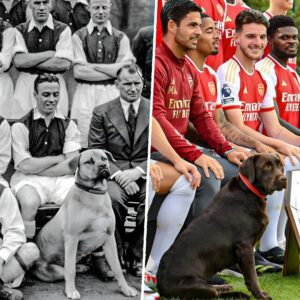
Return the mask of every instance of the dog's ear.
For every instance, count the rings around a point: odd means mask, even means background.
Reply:
[[[72,158],[69,162],[69,167],[73,174],[74,172],[75,174],[77,167],[79,167],[79,163],[81,155],[81,154],[78,155]]]
[[[243,163],[240,167],[240,173],[246,177],[249,181],[250,183],[254,183],[256,174],[255,173],[255,165],[258,155],[254,155],[250,157],[245,161]]]
[[[106,151],[108,150],[103,150],[111,161],[116,162],[116,161],[111,153],[112,152]]]

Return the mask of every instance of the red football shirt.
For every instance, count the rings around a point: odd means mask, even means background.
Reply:
[[[204,101],[205,101],[205,105],[208,112],[210,112],[213,117],[214,114],[216,109],[220,108],[222,107],[220,97],[220,85],[219,80],[216,73],[212,68],[205,64],[204,63],[203,70],[200,70],[191,59],[187,56],[186,58],[189,64],[191,64],[195,69],[198,75],[199,87],[200,94]]]
[[[249,7],[244,4],[240,4],[239,1],[236,0],[234,4],[227,3],[227,7],[224,22],[224,30],[222,38],[223,50],[223,58],[224,62],[225,62],[231,58],[232,58],[235,53],[236,49],[236,44],[234,39],[235,31],[235,20],[238,14],[243,11],[247,9],[249,9]]]
[[[256,68],[260,71],[267,84],[268,88],[274,93],[273,96],[274,99],[277,103],[280,117],[289,123],[298,128],[300,128],[300,81],[299,77],[295,71],[289,66],[285,67],[283,66],[277,61],[269,55],[260,61],[256,64]]]
[[[220,81],[221,91],[221,101],[223,110],[237,109],[241,109],[243,117],[244,124],[253,129],[260,132],[262,131],[262,126],[260,118],[260,112],[266,112],[274,109],[273,99],[271,94],[267,90],[267,85],[259,71],[254,69],[251,74],[246,71],[235,56],[234,57],[222,65],[218,70],[218,76]]]

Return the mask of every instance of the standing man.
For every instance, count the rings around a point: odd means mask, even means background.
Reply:
[[[116,218],[116,238],[120,257],[124,248],[125,234],[124,224],[127,213],[127,202],[130,200],[136,200],[139,204],[137,211],[137,222],[136,227],[131,235],[128,255],[132,257],[133,263],[128,270],[136,275],[141,276],[141,271],[144,219],[147,165],[148,141],[149,105],[149,100],[141,97],[143,85],[141,71],[135,64],[122,67],[117,73],[116,86],[120,92],[120,96],[114,100],[105,104],[98,106],[94,109],[93,116],[91,122],[89,136],[89,147],[103,149],[111,152],[116,161],[110,161],[111,179],[108,183],[108,192],[112,200],[112,203]]]
[[[276,114],[274,110],[273,95],[267,88],[266,82],[263,79],[261,74],[255,68],[255,63],[261,55],[267,43],[267,28],[269,24],[263,14],[254,10],[247,10],[240,13],[236,19],[236,35],[237,47],[235,55],[218,69],[218,75],[220,79],[222,96],[221,101],[228,120],[246,134],[259,141],[273,148],[278,152],[289,157],[285,161],[285,171],[293,169],[300,166],[300,136],[295,135],[280,125]],[[284,251],[278,247],[277,230],[285,226],[285,222],[279,223],[280,210],[282,206],[283,198],[283,192],[276,192],[268,197],[267,208],[269,219],[269,223],[264,233],[260,242],[260,251],[267,252],[269,261],[283,264]],[[260,133],[263,126],[266,135]]]
[[[60,109],[66,116],[68,112],[68,97],[65,84],[61,74],[69,68],[73,59],[73,49],[70,28],[66,25],[53,19],[50,13],[50,5],[49,0],[29,0],[29,6],[32,12],[32,20],[21,24],[16,27],[16,38],[14,62],[15,66],[20,72],[16,85],[12,107],[12,114],[11,118],[20,118],[36,105],[35,98],[34,99],[33,83],[38,74],[45,72],[56,73],[60,79]]]
[[[231,58],[234,54],[236,49],[236,42],[234,38],[235,36],[235,20],[238,14],[242,11],[249,9],[249,7],[245,5],[242,1],[238,0],[226,0],[227,4],[226,8],[226,12],[224,18],[224,30],[222,35],[223,55],[223,62],[225,62]]]
[[[91,18],[88,24],[73,35],[73,40],[75,56],[74,72],[74,76],[78,84],[74,96],[72,107],[71,118],[77,120],[78,126],[81,133],[81,143],[82,147],[87,147],[88,132],[93,110],[97,105],[103,104],[119,96],[119,92],[114,84],[117,71],[123,66],[131,63],[134,59],[130,47],[130,43],[128,37],[122,32],[114,28],[109,21],[111,5],[111,0],[90,0],[89,7]]]
[[[268,39],[270,47],[270,54],[256,64],[256,68],[261,72],[267,84],[268,88],[274,92],[274,105],[281,125],[300,137],[300,80],[295,70],[288,66],[289,59],[297,56],[299,40],[298,39],[298,29],[293,19],[287,16],[279,15],[270,19],[270,25],[267,31]]]
[[[16,171],[12,177],[11,182],[12,189],[16,196],[19,202],[25,226],[25,231],[27,238],[33,238],[35,234],[35,216],[37,211],[40,206],[48,202],[52,202],[61,205],[70,187],[74,181],[74,177],[67,164],[67,160],[77,155],[80,149],[79,138],[79,132],[74,122],[68,119],[57,110],[59,99],[59,79],[54,74],[43,74],[38,75],[34,83],[34,94],[37,104],[35,108],[31,110],[21,119],[12,126],[12,135],[13,157]]]
[[[71,30],[72,34],[76,31],[88,24],[90,17],[88,6],[89,0],[50,0],[52,5],[51,11],[53,18],[69,26]]]
[[[225,139],[212,118],[210,113],[206,111],[205,106],[199,91],[197,74],[194,68],[186,62],[185,53],[189,50],[196,48],[198,39],[201,34],[201,19],[200,14],[201,10],[194,2],[187,0],[169,0],[162,9],[161,18],[163,34],[163,41],[156,51],[154,86],[153,115],[160,124],[171,145],[180,156],[196,165],[201,175],[201,184],[196,193],[193,210],[193,217],[198,216],[209,203],[220,188],[221,180],[223,184],[236,175],[239,170],[232,163],[239,165],[246,157],[243,153],[234,150]],[[184,138],[189,120],[193,123],[201,139],[222,156],[214,158],[206,155],[210,150],[199,149],[196,145],[192,144]],[[165,159],[155,152],[152,159],[159,160]]]
[[[269,0],[270,4],[268,9],[264,12],[264,16],[269,20],[273,17],[275,16],[282,15],[286,16],[289,10],[293,8],[293,6],[294,0]],[[290,58],[289,57],[288,64],[289,66],[295,70],[296,70],[297,66],[297,55],[296,57]],[[269,44],[268,44],[264,52],[264,56],[266,56],[269,54],[270,50]]]
[[[0,18],[9,23],[14,27],[20,24],[25,22],[29,19],[31,14],[28,10],[28,1],[24,0],[3,0],[5,1],[0,1]]]
[[[21,292],[15,289],[9,288],[3,285],[4,283],[11,284],[12,287],[18,287],[22,282],[25,273],[39,256],[39,251],[35,244],[31,243],[26,243],[26,239],[24,231],[24,225],[20,213],[17,201],[10,189],[7,182],[3,179],[2,175],[6,170],[11,158],[11,136],[10,127],[8,123],[4,118],[0,116],[0,197],[0,220],[1,228],[0,249],[0,299],[7,300],[20,300],[24,298]]]
[[[15,31],[8,22],[4,22],[0,17],[0,96],[1,94],[0,102],[1,112],[2,116],[6,118],[10,118],[11,114],[11,102],[13,97],[14,91],[13,81],[7,71],[8,71],[11,65],[15,36]]]

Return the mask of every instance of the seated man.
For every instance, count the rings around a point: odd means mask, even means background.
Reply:
[[[11,139],[10,128],[6,120],[0,117],[0,141],[1,145],[0,160],[0,223],[2,238],[0,238],[0,299],[5,300],[13,300],[23,299],[23,295],[20,291],[4,286],[3,283],[12,283],[11,286],[16,287],[20,285],[24,276],[25,272],[39,256],[39,251],[35,244],[31,243],[25,243],[26,239],[24,231],[24,225],[19,210],[17,202],[14,196],[8,186],[8,183],[2,178],[2,174],[5,172],[11,157]]]
[[[57,76],[50,74],[40,74],[36,79],[34,83],[34,95],[37,103],[36,107],[27,114],[12,126],[12,137],[13,155],[16,171],[12,177],[11,184],[13,190],[20,204],[21,212],[25,226],[25,231],[27,238],[32,238],[35,234],[35,216],[39,207],[48,202],[52,202],[61,205],[71,185],[74,181],[73,175],[68,167],[66,160],[77,155],[80,148],[79,140],[80,136],[79,132],[74,122],[65,117],[56,109],[59,101],[59,95],[60,85]]]
[[[116,218],[116,235],[119,254],[120,256],[124,245],[125,231],[124,224],[127,213],[127,204],[129,200],[137,201],[139,204],[137,211],[137,222],[136,227],[131,236],[130,254],[132,263],[129,267],[129,270],[136,275],[141,275],[141,265],[138,264],[142,259],[143,230],[144,226],[144,204],[146,188],[146,174],[148,146],[148,137],[149,107],[150,101],[141,97],[143,85],[141,71],[136,65],[123,66],[117,73],[117,78],[115,83],[120,92],[120,97],[105,104],[96,107],[91,121],[89,136],[89,147],[94,148],[98,148],[110,151],[116,160],[116,162],[110,162],[111,179],[108,183],[108,192],[112,200],[112,203]]]

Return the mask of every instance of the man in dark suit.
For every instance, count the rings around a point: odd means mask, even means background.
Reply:
[[[89,147],[103,149],[111,152],[116,161],[110,161],[111,179],[108,183],[108,188],[116,218],[116,238],[120,257],[122,254],[122,249],[124,249],[124,243],[125,233],[124,224],[127,211],[127,203],[130,199],[138,202],[137,217],[136,227],[129,240],[130,245],[128,249],[130,250],[131,262],[128,270],[137,275],[141,275],[141,267],[134,262],[141,262],[142,258],[143,233],[144,223],[144,204],[146,188],[146,175],[148,144],[149,101],[141,96],[143,85],[141,71],[135,64],[121,68],[117,73],[117,78],[115,83],[120,92],[120,97],[108,103],[98,106],[94,110],[90,126],[89,139]]]

